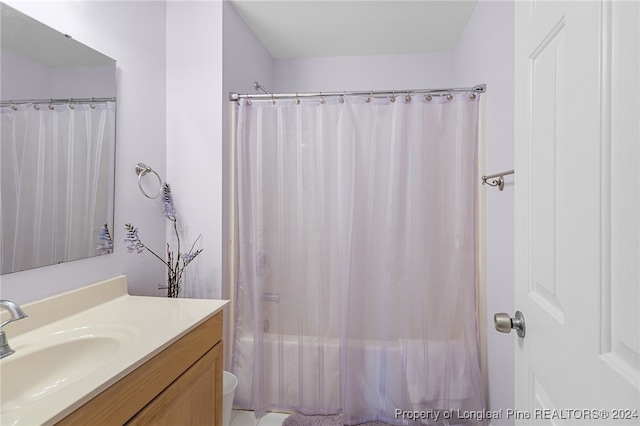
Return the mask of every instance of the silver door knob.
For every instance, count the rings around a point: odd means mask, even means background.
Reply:
[[[520,311],[516,311],[515,318],[511,318],[508,314],[504,313],[498,313],[494,315],[494,321],[495,327],[497,331],[505,333],[509,333],[512,329],[516,329],[518,337],[524,338],[526,329],[525,324],[524,316]]]

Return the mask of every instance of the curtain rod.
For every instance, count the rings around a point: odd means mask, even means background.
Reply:
[[[30,103],[35,104],[57,104],[74,103],[78,104],[85,103],[101,103],[105,102],[116,101],[116,97],[111,97],[107,98],[70,98],[62,99],[64,98],[56,99],[36,99],[14,100],[0,100],[0,106],[8,106],[26,104]]]
[[[335,92],[319,92],[291,93],[273,94],[269,93],[261,94],[239,94],[232,91],[229,95],[229,101],[237,101],[241,99],[286,99],[305,98],[322,97],[345,96],[395,96],[421,94],[436,96],[445,96],[454,93],[466,92],[481,93],[486,93],[486,84],[482,84],[471,87],[459,88],[427,89],[399,90],[371,91]]]

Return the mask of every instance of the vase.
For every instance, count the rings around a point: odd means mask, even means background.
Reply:
[[[180,292],[181,292],[181,285],[180,281],[175,280],[173,281],[168,282],[167,289],[167,297],[171,297],[176,298],[178,297]]]
[[[157,286],[160,289],[167,289],[167,297],[173,298],[177,298],[182,290],[181,281],[180,279],[177,279],[177,274],[173,273],[169,269],[168,273],[167,280],[166,284]]]

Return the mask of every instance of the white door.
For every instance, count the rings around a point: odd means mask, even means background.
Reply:
[[[598,424],[609,425],[640,424],[640,139],[640,31],[640,1],[616,2],[579,1],[531,1],[516,2],[516,133],[515,137],[516,201],[516,308],[525,315],[526,337],[516,337],[516,414],[523,424]]]

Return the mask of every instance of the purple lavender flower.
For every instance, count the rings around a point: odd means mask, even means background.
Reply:
[[[177,215],[172,196],[170,187],[168,183],[165,183],[163,189],[163,195],[164,207],[163,216],[169,219],[169,220],[176,221],[176,217]]]
[[[113,242],[108,228],[108,224],[104,224],[101,228],[98,235],[98,244],[96,248],[101,254],[108,254],[113,252]]]
[[[127,248],[128,253],[136,252],[140,253],[144,251],[145,247],[141,241],[138,234],[138,229],[133,227],[131,224],[126,224],[126,237],[124,241],[128,243]]]
[[[202,252],[202,248],[192,253],[183,253],[182,255],[183,263],[183,267],[185,267],[193,260]]]

